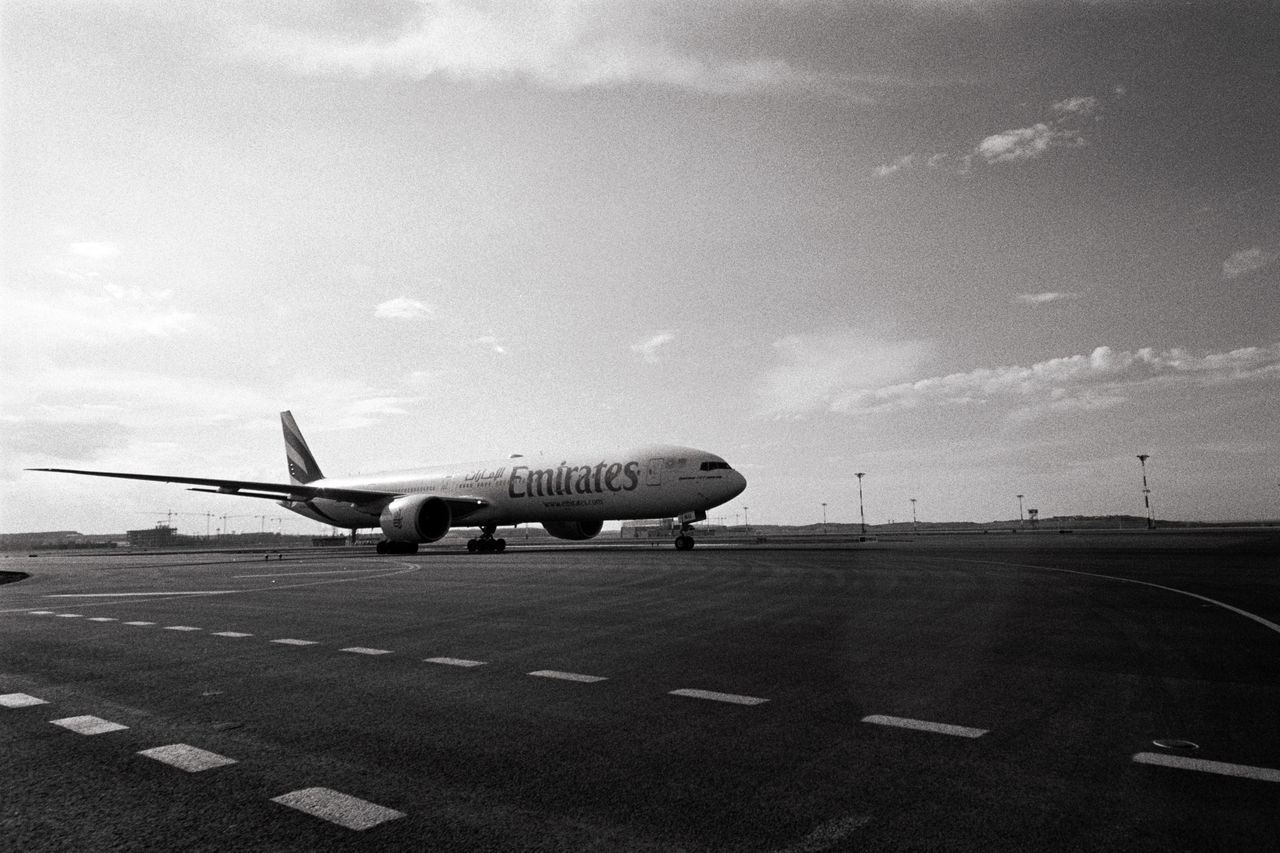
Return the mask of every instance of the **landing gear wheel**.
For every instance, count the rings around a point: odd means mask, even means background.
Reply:
[[[468,541],[466,546],[469,553],[475,553],[479,550],[480,544],[479,540],[473,538]]]
[[[692,550],[695,544],[693,537],[681,533],[675,540],[675,548],[680,551],[687,551]]]
[[[469,553],[503,553],[507,544],[505,539],[495,539],[493,535],[496,531],[496,525],[487,525],[481,528],[481,537],[468,540],[467,549]]]

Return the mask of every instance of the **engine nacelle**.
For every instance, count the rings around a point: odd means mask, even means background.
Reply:
[[[443,537],[452,527],[452,513],[447,502],[437,497],[421,495],[412,495],[395,499],[380,514],[380,527],[389,541],[410,543],[433,542]]]
[[[593,538],[601,532],[603,525],[603,520],[587,521],[544,522],[542,526],[551,535],[558,538],[567,540],[580,541]]]

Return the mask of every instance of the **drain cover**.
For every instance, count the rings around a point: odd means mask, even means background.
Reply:
[[[1188,751],[1195,750],[1199,748],[1198,744],[1187,740],[1177,739],[1158,739],[1153,741],[1154,745],[1163,749]]]

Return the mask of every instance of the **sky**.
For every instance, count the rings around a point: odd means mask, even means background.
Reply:
[[[8,1],[0,9],[3,157],[0,163],[0,531],[118,532],[172,518],[181,531],[317,528],[267,502],[187,492],[182,487],[25,472],[26,467],[65,467],[278,481],[286,477],[278,412],[292,410],[326,474],[352,474],[528,453],[680,442],[719,453],[749,479],[746,493],[710,515],[727,523],[804,524],[858,520],[857,472],[862,472],[867,522],[924,521],[1017,519],[1019,494],[1043,516],[1143,514],[1141,452],[1158,519],[1244,520],[1280,517],[1280,7],[1271,2],[1123,0],[599,0],[166,3]]]

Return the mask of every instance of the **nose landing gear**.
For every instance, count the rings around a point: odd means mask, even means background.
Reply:
[[[688,551],[693,549],[695,545],[695,539],[689,534],[694,530],[693,523],[699,521],[705,520],[707,516],[704,510],[685,512],[678,519],[680,523],[679,532],[674,541],[675,548],[680,551]]]

